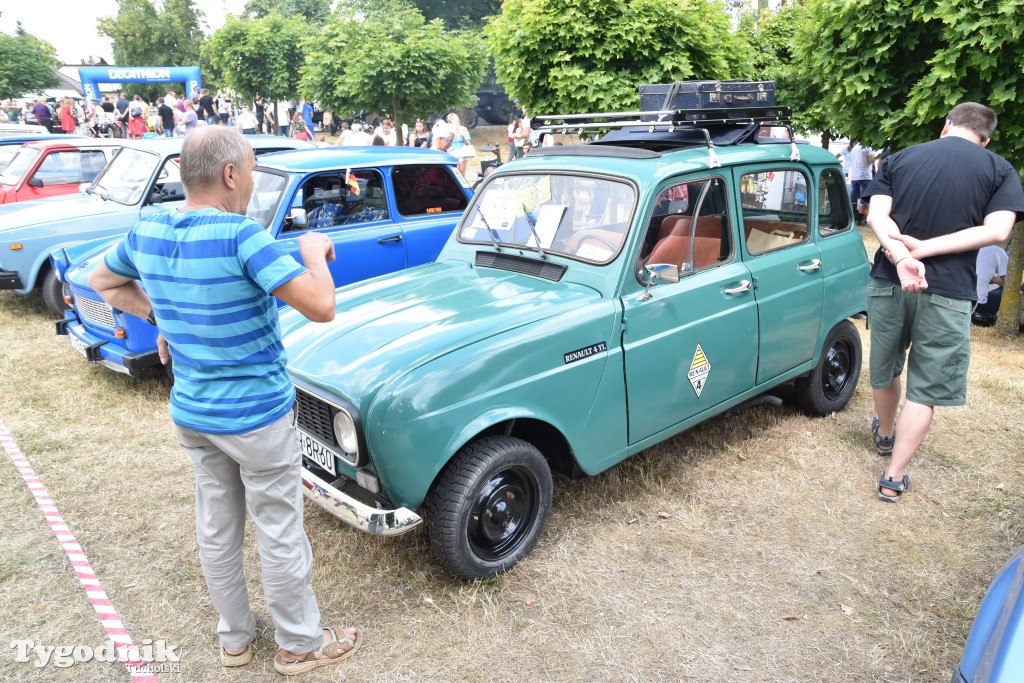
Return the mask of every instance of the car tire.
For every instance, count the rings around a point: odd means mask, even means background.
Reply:
[[[795,381],[796,401],[805,412],[817,416],[824,416],[844,408],[852,397],[859,379],[862,361],[862,346],[858,329],[848,320],[843,320],[831,329],[826,338],[817,364],[814,370]]]
[[[454,574],[469,579],[492,577],[507,571],[526,556],[536,544],[550,513],[553,485],[549,465],[538,449],[522,439],[504,436],[484,437],[464,447],[445,467],[424,503],[431,545],[443,565]]]
[[[43,301],[49,310],[63,319],[64,312],[70,308],[64,301],[63,284],[57,277],[52,269],[49,269],[42,275],[39,286]]]

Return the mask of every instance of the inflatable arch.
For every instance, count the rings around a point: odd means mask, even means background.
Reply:
[[[79,72],[84,96],[93,100],[99,100],[99,83],[185,83],[185,94],[191,96],[194,87],[202,88],[199,66],[180,67],[154,66],[141,67],[133,66],[126,67],[110,66],[108,67],[80,67]]]

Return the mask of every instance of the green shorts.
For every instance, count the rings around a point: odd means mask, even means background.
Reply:
[[[970,324],[973,302],[963,299],[954,299],[937,294],[903,292],[901,287],[885,279],[871,278],[868,287],[868,321],[871,343],[869,365],[871,386],[875,389],[887,389],[907,364],[906,393],[908,400],[927,406],[958,406],[966,403],[967,374],[970,358]]]

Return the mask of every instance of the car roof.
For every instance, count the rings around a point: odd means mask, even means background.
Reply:
[[[180,152],[185,137],[175,137],[171,138],[162,137],[149,139],[122,141],[124,148],[138,148],[159,153],[163,155]],[[254,146],[267,147],[286,147],[310,151],[317,148],[310,142],[281,136],[265,135],[249,135],[244,137]]]
[[[25,143],[25,146],[33,147],[43,149],[54,147],[72,146],[77,147],[125,147],[125,141],[121,139],[101,138],[93,138],[81,136],[66,136],[62,135],[58,136],[54,135],[43,139],[36,139]]]
[[[52,139],[56,136],[48,134],[28,135],[14,135],[10,136],[0,135],[0,145],[21,145],[27,142]],[[82,137],[80,136],[65,136],[67,137],[75,139]]]
[[[458,161],[449,154],[435,150],[407,147],[369,146],[346,146],[342,147],[317,148],[312,150],[284,151],[260,156],[259,162],[261,166],[292,172],[310,172],[336,170],[340,168],[360,166],[391,166],[417,164],[455,165]]]

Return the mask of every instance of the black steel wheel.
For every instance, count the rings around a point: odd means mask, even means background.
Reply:
[[[544,527],[550,511],[552,495],[552,480],[549,467],[542,454],[531,444],[514,437],[494,436],[483,438],[463,448],[445,468],[424,503],[431,545],[442,563],[456,575],[470,579],[492,577],[509,570],[532,550]]]
[[[860,336],[856,327],[848,320],[843,320],[830,331],[825,340],[817,365],[812,372],[796,380],[795,385],[797,402],[803,410],[812,415],[822,416],[843,409],[852,397],[859,380],[862,361],[862,349]]]
[[[46,269],[40,276],[39,288],[44,302],[48,309],[56,315],[63,318],[64,312],[70,308],[64,301],[63,283],[58,280],[55,273],[52,269]]]

